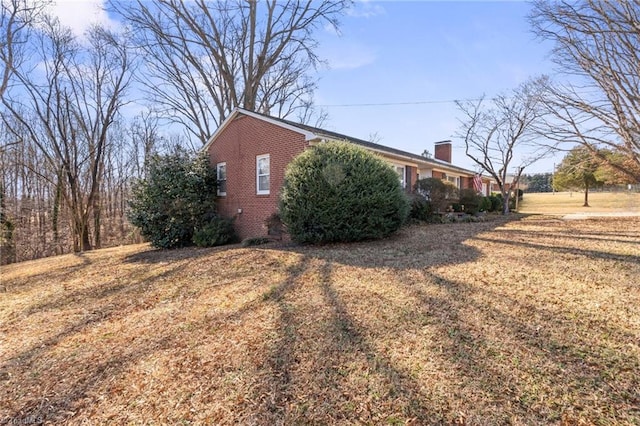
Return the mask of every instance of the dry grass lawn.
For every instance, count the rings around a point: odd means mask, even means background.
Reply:
[[[622,192],[617,193],[605,192],[590,192],[588,196],[590,207],[583,207],[584,201],[584,192],[558,192],[556,193],[525,193],[522,202],[519,207],[520,213],[533,214],[561,214],[584,213],[590,214],[599,213],[640,213],[640,193]]]
[[[640,218],[566,221],[551,217],[537,216],[506,221],[500,217],[485,223],[413,226],[388,241],[317,247],[277,246],[159,251],[138,245],[39,260],[3,267],[0,289],[0,423],[93,424],[390,424],[640,424]]]

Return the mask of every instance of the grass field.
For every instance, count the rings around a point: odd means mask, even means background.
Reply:
[[[317,247],[277,246],[159,251],[138,245],[45,259],[2,267],[0,290],[0,424],[46,423],[51,424],[373,424],[377,425],[460,424],[639,424],[640,414],[640,218],[567,221],[547,216],[532,216],[508,221],[496,216],[489,222],[408,227],[387,241]]]
[[[584,213],[592,214],[599,213],[640,213],[640,193],[622,192],[617,193],[597,192],[590,192],[588,197],[590,207],[583,207],[584,201],[584,192],[558,192],[556,193],[525,193],[522,202],[519,207],[520,213],[535,214],[561,214]]]

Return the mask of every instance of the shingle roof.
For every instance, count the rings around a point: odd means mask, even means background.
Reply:
[[[266,120],[273,122],[278,122],[288,127],[296,128],[306,133],[310,133],[321,139],[338,140],[342,140],[357,144],[375,151],[408,158],[417,162],[429,164],[433,166],[444,168],[451,169],[469,174],[475,174],[475,172],[438,159],[426,157],[398,149],[375,143],[332,131],[308,125],[285,119],[279,118],[256,112],[238,108],[234,113],[238,113],[250,116],[262,117]],[[205,148],[209,145],[210,141]]]

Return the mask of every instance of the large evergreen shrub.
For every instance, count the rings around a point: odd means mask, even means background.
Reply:
[[[280,210],[282,220],[294,241],[304,243],[341,242],[381,238],[398,230],[407,218],[409,208],[407,198],[401,186],[396,172],[382,159],[360,147],[344,142],[328,142],[316,146],[302,153],[291,162],[286,171],[285,182],[281,193]]]
[[[216,170],[210,166],[208,158],[203,154],[195,158],[178,149],[176,152],[168,155],[155,157],[151,160],[147,177],[135,183],[129,206],[128,217],[132,224],[140,228],[142,234],[156,248],[171,248],[192,245],[194,230],[203,228],[217,217],[215,205],[217,182]]]

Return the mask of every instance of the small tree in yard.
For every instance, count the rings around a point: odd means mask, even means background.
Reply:
[[[511,183],[507,182],[508,171],[512,166],[519,151],[532,148],[539,134],[535,130],[536,123],[541,119],[543,111],[540,101],[546,77],[526,82],[507,94],[499,95],[487,102],[484,98],[476,102],[456,102],[463,117],[460,121],[461,126],[457,134],[464,140],[466,154],[475,164],[485,171],[496,181],[503,199],[503,214],[509,214],[510,188],[516,187],[523,170],[546,154],[540,150],[521,160],[517,167],[515,176]]]
[[[208,227],[214,221],[222,220],[217,216],[215,207],[217,183],[216,171],[210,166],[208,157],[202,155],[194,159],[182,150],[172,154],[155,157],[151,161],[147,178],[139,181],[134,185],[132,198],[129,205],[128,217],[132,224],[140,228],[143,236],[149,240],[154,247],[163,248],[171,248],[191,245],[196,231]],[[206,238],[198,238],[198,241],[206,241]],[[214,227],[217,231],[221,227]]]
[[[555,173],[553,181],[553,185],[556,190],[573,189],[584,190],[585,197],[583,207],[589,207],[588,200],[589,189],[604,183],[598,179],[598,171],[601,166],[601,162],[593,155],[587,147],[576,147],[569,152],[562,161]]]
[[[382,238],[398,230],[407,218],[409,208],[407,198],[402,189],[397,174],[384,160],[361,148],[345,142],[328,142],[316,146],[304,152],[294,159],[287,168],[284,185],[281,193],[280,210],[282,220],[294,241],[304,243],[343,242]]]

